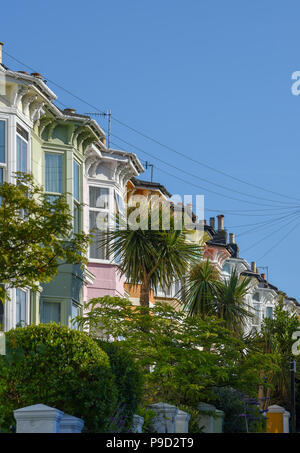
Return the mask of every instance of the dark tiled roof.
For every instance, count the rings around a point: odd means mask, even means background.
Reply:
[[[131,180],[135,186],[139,186],[147,188],[152,188],[158,190],[159,190],[165,195],[168,197],[171,197],[171,195],[163,185],[159,183],[155,182],[146,181],[138,179],[133,177]]]
[[[216,231],[211,226],[206,224],[205,226],[204,224],[204,231],[208,233],[209,235],[213,237],[216,233]]]

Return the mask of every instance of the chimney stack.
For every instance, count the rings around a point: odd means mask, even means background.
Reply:
[[[0,42],[0,64],[2,64],[2,48],[4,44],[5,43]]]
[[[266,279],[266,277],[265,273],[262,273],[261,276],[265,281]]]
[[[63,112],[68,115],[69,114],[74,114],[76,113],[76,109],[72,108],[65,108]]]
[[[224,227],[224,216],[225,215],[221,214],[217,216],[218,220],[218,231],[223,231]]]
[[[39,73],[31,73],[30,75],[41,80],[42,80],[42,75]]]
[[[229,236],[229,240],[230,244],[235,244],[235,234],[234,233],[230,233]]]
[[[257,263],[253,261],[252,263],[251,261],[251,271],[255,273],[257,272],[256,264]]]
[[[215,218],[214,217],[210,217],[210,228],[211,226],[214,230],[215,228]]]

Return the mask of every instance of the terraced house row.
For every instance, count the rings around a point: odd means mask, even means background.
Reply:
[[[39,73],[28,74],[23,71],[13,71],[6,67],[0,58],[0,183],[4,181],[13,182],[15,171],[31,173],[37,182],[43,185],[46,192],[51,199],[65,193],[74,218],[74,231],[94,231],[98,214],[109,220],[112,214],[124,210],[124,205],[133,194],[141,194],[150,198],[154,195],[168,200],[171,195],[163,185],[138,178],[144,170],[142,163],[136,155],[125,151],[107,148],[105,133],[95,120],[86,115],[79,114],[73,109],[60,110],[55,104],[56,96]],[[83,304],[91,298],[107,295],[128,296],[134,304],[139,304],[139,287],[133,287],[118,275],[117,265],[98,244],[102,233],[93,232],[93,241],[89,248],[88,265],[84,271],[77,265],[62,265],[57,276],[51,283],[42,285],[37,293],[25,288],[11,288],[9,303],[0,304],[0,323],[5,330],[21,325],[56,322],[72,327],[72,319],[83,310]],[[235,267],[240,274],[251,276],[252,284],[247,299],[256,314],[248,328],[259,328],[262,318],[273,316],[273,311],[278,298],[278,289],[267,282],[265,276],[258,273],[254,262],[251,266],[239,256],[238,246],[234,243],[234,234],[228,241],[221,214],[216,227],[214,217],[204,228],[209,237],[204,250],[204,258],[210,258],[225,279]],[[180,283],[175,281],[170,288],[159,288],[156,294],[151,293],[151,305],[160,300],[174,303]],[[285,302],[288,310],[298,310],[298,301],[286,297]]]

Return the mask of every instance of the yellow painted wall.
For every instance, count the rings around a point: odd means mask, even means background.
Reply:
[[[267,413],[267,433],[283,433],[283,414],[281,413]]]

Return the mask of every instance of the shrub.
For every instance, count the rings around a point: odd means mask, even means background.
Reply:
[[[117,390],[107,354],[85,333],[67,328],[53,323],[53,324],[17,328],[6,333],[7,356],[0,356],[0,413],[2,413],[4,429],[8,430],[10,425],[14,424],[13,410],[19,408],[35,404],[42,403],[83,419],[85,423],[85,431],[92,432],[105,432],[110,418],[116,409],[117,399]]]
[[[249,432],[265,432],[265,423],[266,423],[264,415],[265,411],[260,411],[258,407],[258,402],[255,398],[251,398],[232,388],[220,388],[214,390],[217,397],[215,401],[209,401],[219,409],[223,410],[225,414],[224,423],[224,433],[238,433]]]
[[[188,426],[188,432],[191,433],[203,433],[203,427],[200,423],[199,418],[199,410],[195,407],[187,405],[180,405],[180,410],[181,410],[190,414],[190,418]]]
[[[154,419],[157,415],[155,411],[149,408],[144,407],[142,406],[138,406],[136,414],[144,418],[143,426],[142,427],[142,432],[145,433],[152,433],[153,431],[153,421]]]
[[[118,396],[119,410],[127,428],[130,428],[132,421],[132,416],[136,411],[142,397],[143,384],[141,371],[132,356],[122,348],[122,342],[106,342],[97,339],[95,340],[100,347],[106,352],[109,357],[112,371],[114,373],[118,390]]]

